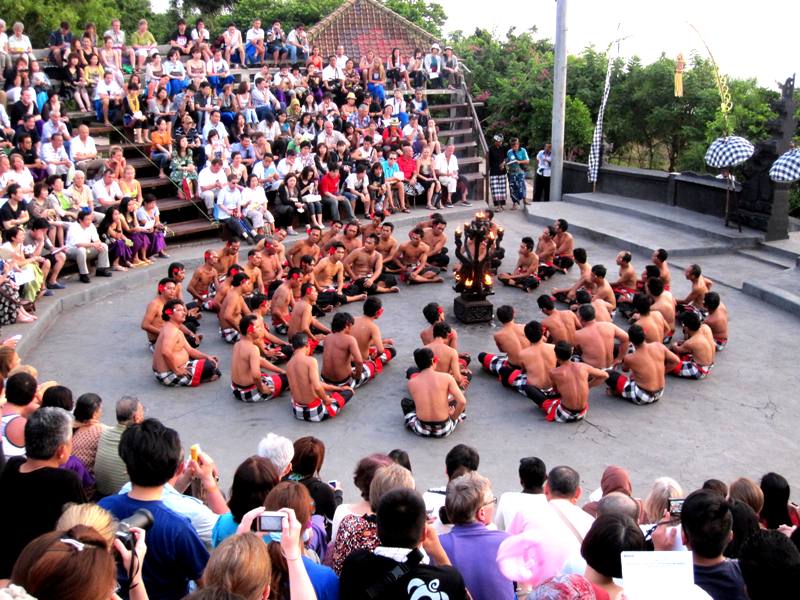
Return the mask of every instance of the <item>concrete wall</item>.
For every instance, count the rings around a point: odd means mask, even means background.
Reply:
[[[660,171],[621,167],[609,165],[601,167],[595,191],[636,199],[647,200],[684,208],[705,214],[724,217],[726,198],[726,187],[724,182],[710,175],[699,175],[692,173],[668,173]],[[587,164],[565,161],[564,168],[564,193],[583,193],[593,191],[593,185],[587,181]]]

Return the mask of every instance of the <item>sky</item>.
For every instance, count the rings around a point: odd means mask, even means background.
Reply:
[[[755,77],[762,86],[777,90],[775,81],[782,82],[800,69],[800,54],[796,44],[800,19],[800,3],[796,0],[760,0],[756,2],[741,0],[671,0],[667,2],[655,0],[568,0],[567,41],[569,53],[576,54],[590,45],[603,52],[612,41],[623,37],[619,53],[624,57],[639,55],[645,63],[655,60],[663,52],[672,59],[681,51],[687,59],[694,49],[707,55],[702,41],[690,24],[698,30],[709,47],[722,72],[734,77],[747,78]],[[445,26],[445,33],[460,30],[470,34],[477,27],[493,30],[503,36],[512,25],[521,31],[536,26],[539,37],[555,38],[556,1],[550,0],[435,0],[443,6],[449,18]]]

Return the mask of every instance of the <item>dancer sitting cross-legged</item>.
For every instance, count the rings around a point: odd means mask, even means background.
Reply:
[[[180,328],[186,318],[187,310],[182,301],[173,299],[166,302],[162,311],[162,318],[165,322],[155,343],[152,366],[156,379],[165,386],[197,386],[201,383],[217,380],[221,375],[217,358],[192,348]]]
[[[341,312],[334,315],[331,322],[331,333],[326,336],[323,353],[322,380],[327,384],[348,386],[354,389],[364,385],[374,378],[382,371],[384,362],[381,358],[371,359],[363,357],[358,346],[358,342],[351,332],[355,321],[351,314],[345,312]]]
[[[291,338],[290,342],[294,350],[292,357],[287,364],[286,372],[291,392],[293,415],[300,420],[317,422],[336,417],[342,409],[353,397],[352,387],[327,384],[321,381],[318,369],[317,361],[313,358],[306,334],[298,333]]]
[[[452,374],[438,372],[435,368],[436,356],[431,348],[420,348],[414,351],[414,361],[419,372],[412,375],[408,382],[409,397],[403,398],[401,402],[406,427],[416,434],[425,437],[445,437],[451,434],[459,423],[466,418],[466,399]]]
[[[241,338],[233,347],[231,363],[231,389],[234,396],[240,401],[252,403],[270,400],[278,396],[283,390],[288,388],[288,379],[284,371],[267,360],[261,357],[260,346],[264,337],[265,329],[263,319],[256,315],[251,314],[243,317],[240,322],[239,327]]]

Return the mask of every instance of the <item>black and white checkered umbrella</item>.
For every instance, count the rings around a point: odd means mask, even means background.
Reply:
[[[733,167],[742,163],[749,159],[754,153],[754,145],[747,140],[738,136],[729,136],[714,140],[709,147],[705,155],[705,161],[707,165],[716,168],[728,168]]]
[[[769,176],[773,181],[778,182],[790,183],[800,180],[800,148],[795,148],[781,155],[773,164],[769,172]]]

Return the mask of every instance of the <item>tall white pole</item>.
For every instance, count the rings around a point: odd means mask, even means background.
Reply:
[[[565,113],[566,85],[567,75],[567,0],[556,0],[557,6],[555,44],[552,119],[552,130],[551,134],[552,152],[550,187],[550,198],[554,201],[561,200],[563,176]]]

